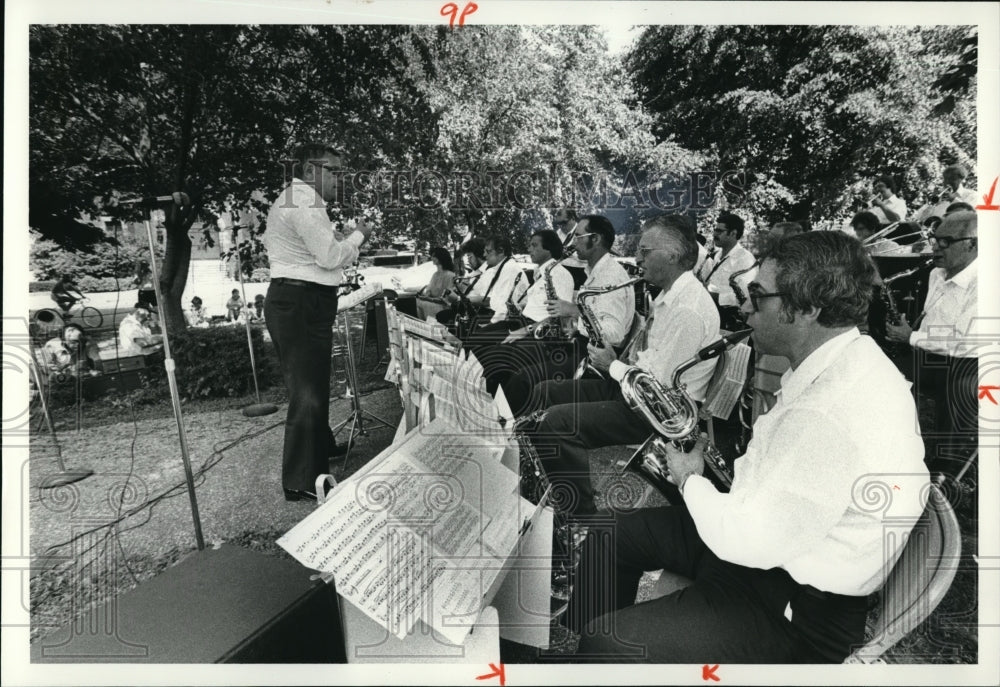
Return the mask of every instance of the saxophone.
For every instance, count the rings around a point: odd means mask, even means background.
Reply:
[[[568,340],[573,338],[575,331],[575,326],[569,326],[570,323],[564,322],[557,316],[552,316],[536,324],[532,329],[534,335],[536,339]],[[555,263],[542,276],[547,300],[557,300],[558,296],[553,282],[552,271],[568,258],[575,254],[575,247],[570,247],[564,254],[563,259]]]
[[[577,296],[577,302],[590,344],[598,348],[604,346],[603,333],[600,327],[599,321],[588,302],[592,299],[600,295],[631,286],[643,281],[642,277],[636,277],[620,284],[601,287],[592,287],[580,290]],[[574,379],[579,379],[588,371],[595,373],[599,378],[604,378],[603,373],[591,364],[588,355],[581,360],[574,375]]]
[[[520,316],[521,312],[514,300],[514,295],[520,282],[524,275],[523,270],[518,272],[512,286],[506,302],[507,314],[507,319],[515,319]]]
[[[665,456],[669,440],[676,447],[689,450],[694,441],[698,420],[698,409],[696,403],[687,393],[680,379],[684,372],[700,362],[718,357],[726,350],[748,336],[753,330],[746,329],[726,336],[700,350],[694,357],[678,366],[672,375],[671,389],[665,389],[654,376],[636,367],[628,367],[620,381],[622,395],[630,409],[641,414],[655,432],[630,458],[624,469],[638,473],[664,494],[670,494],[669,470]],[[718,450],[709,443],[704,452],[705,463],[727,490],[732,485],[732,474]]]
[[[934,259],[927,259],[916,267],[891,275],[883,280],[880,289],[880,295],[885,305],[887,312],[887,322],[898,325],[902,320],[902,315],[898,308],[890,287],[892,283],[901,279],[912,275],[932,265]]]
[[[761,261],[757,260],[749,267],[743,270],[737,271],[732,273],[729,278],[729,285],[733,291],[739,306],[742,307],[746,302],[748,298],[747,294],[744,293],[737,280],[737,278],[745,274],[758,267]]]

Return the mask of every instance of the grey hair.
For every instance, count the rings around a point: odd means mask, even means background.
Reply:
[[[666,221],[664,217],[658,217],[648,222],[643,231],[643,235],[650,237],[651,248],[667,251],[678,258],[678,265],[685,270],[692,270],[697,262],[698,252],[697,242],[688,236],[686,231],[672,222]]]

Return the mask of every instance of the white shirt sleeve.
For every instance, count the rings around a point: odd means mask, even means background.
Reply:
[[[753,458],[767,463],[766,469],[749,470],[751,485],[742,484],[738,495],[719,493],[706,478],[691,476],[685,483],[684,498],[702,540],[719,558],[741,565],[764,569],[780,566],[815,548],[839,522],[851,501],[853,483],[862,467],[856,464],[857,451],[847,429],[830,415],[809,408],[788,411],[770,435],[774,440],[767,448],[767,454]],[[738,460],[751,460],[749,455]]]

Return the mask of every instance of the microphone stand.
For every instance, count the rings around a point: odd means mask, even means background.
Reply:
[[[56,462],[59,469],[57,473],[46,476],[40,484],[40,489],[48,489],[62,487],[82,480],[94,474],[92,469],[84,469],[73,471],[67,471],[62,455],[62,451],[48,407],[46,398],[47,388],[43,385],[42,376],[39,371],[39,366],[36,356],[33,343],[29,340],[29,346],[31,350],[31,360],[29,360],[29,369],[34,378],[40,401],[43,415],[56,449]]]
[[[161,328],[165,355],[164,366],[166,371],[179,438],[182,458],[195,531],[198,551],[204,550],[205,546],[194,483],[194,479],[188,451],[185,429],[183,423],[178,389],[175,372],[175,364],[170,352],[168,330],[161,319]],[[150,261],[153,274],[153,282],[158,304],[164,304],[156,259],[154,238],[150,219],[147,212],[147,217],[143,219],[146,230],[150,252]]]
[[[248,417],[266,416],[275,413],[278,409],[276,405],[262,402],[260,397],[257,370],[249,320],[247,313],[248,303],[245,290],[238,237],[239,226],[235,224],[233,228],[234,238],[234,243],[236,247],[237,269],[241,292],[243,299],[244,319],[256,399],[256,404],[252,404],[243,408],[243,414]]]

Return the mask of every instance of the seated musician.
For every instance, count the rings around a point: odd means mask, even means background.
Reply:
[[[861,241],[869,255],[878,256],[909,253],[910,249],[885,236],[872,241],[872,237],[880,230],[879,218],[873,213],[869,211],[860,211],[851,219],[851,227],[857,237]]]
[[[562,245],[553,230],[539,230],[532,235],[528,250],[532,262],[536,265],[534,282],[529,286],[519,267],[509,257],[510,244],[506,238],[498,237],[488,239],[488,247],[494,247],[493,259],[499,259],[501,251],[507,251],[506,269],[513,277],[509,285],[498,282],[491,291],[494,299],[491,303],[495,312],[490,324],[478,329],[464,341],[467,348],[471,349],[485,366],[484,354],[486,349],[501,344],[508,344],[532,336],[529,327],[547,318],[546,274],[550,271],[555,291],[559,298],[572,299],[573,280],[569,272],[555,263],[562,255]],[[511,348],[507,347],[493,352],[494,372],[504,369]],[[497,381],[487,369],[487,388],[491,393],[495,392]],[[530,341],[524,341],[526,346],[534,341],[533,336]],[[504,301],[498,300],[505,294]]]
[[[744,232],[745,223],[739,216],[725,211],[719,215],[713,237],[713,241],[717,251],[715,257],[708,260],[703,269],[705,285],[717,300],[723,328],[730,330],[737,329],[739,303],[730,283],[730,275],[750,269],[755,261],[754,256],[739,242]],[[744,284],[749,282],[753,275],[747,271],[741,278]]]
[[[460,305],[459,291],[464,295],[471,295],[475,289],[479,279],[486,267],[485,260],[485,245],[482,239],[472,238],[462,244],[453,264],[459,264],[463,259],[468,263],[468,268],[461,277],[456,277],[456,288],[449,293],[443,295],[449,307],[437,313],[436,318],[439,323],[447,325],[453,324],[456,314],[455,308]]]
[[[943,217],[951,205],[958,202],[964,202],[970,211],[978,200],[976,191],[965,187],[964,182],[968,176],[968,171],[963,165],[957,164],[946,167],[942,174],[942,185],[940,190],[934,198],[919,209],[915,215],[914,220],[921,223],[931,217]]]
[[[437,246],[431,250],[431,259],[436,268],[428,284],[418,293],[417,302],[418,318],[423,319],[430,315],[436,315],[442,308],[444,293],[454,290],[455,268],[451,255],[447,249]]]
[[[901,490],[891,490],[892,527],[911,527],[921,514],[927,479],[913,401],[905,380],[871,339],[858,333],[871,297],[873,265],[858,241],[840,232],[812,232],[786,238],[768,251],[743,307],[759,351],[791,360],[776,406],[757,420],[748,450],[736,463],[731,492],[722,494],[703,475],[703,442],[688,453],[669,447],[665,457],[672,478],[683,493],[685,504],[622,513],[589,531],[570,608],[569,624],[582,631],[577,660],[705,664],[744,663],[841,662],[864,637],[868,595],[881,587],[898,554],[905,530],[888,540],[883,516],[858,497],[861,489],[888,473]],[[642,571],[665,569],[693,579],[692,586],[646,603],[633,604]]]
[[[575,233],[579,233],[579,219],[576,211],[569,208],[561,208],[553,214],[552,224],[565,250],[575,239]],[[572,255],[563,259],[562,266],[570,272],[574,279],[574,289],[578,290],[586,280],[586,262],[580,255]]]
[[[545,416],[528,436],[537,448],[554,491],[554,506],[567,512],[571,519],[584,521],[595,514],[594,490],[590,478],[588,449],[642,442],[652,433],[646,421],[628,407],[615,380],[607,378],[542,382],[533,392],[546,410]],[[655,300],[644,331],[632,341],[623,355],[624,362],[640,367],[669,387],[674,368],[719,337],[719,315],[708,293],[691,273],[697,257],[696,241],[679,227],[655,221],[640,237],[636,258],[646,280],[662,289]],[[708,360],[692,368],[684,377],[688,392],[697,402],[703,400],[716,363]],[[592,349],[588,350],[596,367],[607,370],[614,357],[611,349]]]
[[[563,341],[549,341],[538,349],[542,359],[518,369],[509,377],[500,380],[507,400],[514,416],[526,414],[536,405],[529,402],[531,391],[536,384],[547,379],[561,378],[568,379],[573,377],[580,362],[587,355],[588,331],[578,306],[570,300],[547,301],[547,312],[550,317],[565,318],[576,323],[573,337]],[[574,243],[577,256],[584,261],[587,276],[581,289],[599,288],[620,285],[629,282],[629,275],[610,253],[615,237],[614,226],[605,216],[589,215],[581,218],[576,225]],[[616,348],[622,344],[631,326],[635,311],[634,289],[627,287],[588,299],[588,305],[597,321],[603,346]]]
[[[961,446],[963,451],[975,444],[978,430],[978,350],[968,338],[977,315],[978,258],[977,217],[975,212],[959,211],[946,215],[930,237],[935,268],[930,275],[924,310],[912,327],[904,321],[898,325],[886,323],[886,333],[889,340],[907,344],[914,349],[913,383],[918,394],[934,399],[933,427],[923,427],[928,450],[928,461],[932,468],[950,472],[946,455],[937,455],[939,444],[951,443]]]
[[[905,201],[895,194],[896,190],[896,184],[893,178],[887,174],[876,178],[873,185],[874,195],[867,210],[875,215],[881,225],[885,225],[904,220],[907,212]]]
[[[491,342],[506,335],[506,329],[500,326],[507,318],[505,302],[515,290],[521,294],[527,287],[526,278],[521,276],[521,269],[511,256],[511,247],[509,239],[497,236],[488,238],[482,245],[483,260],[481,276],[475,277],[472,287],[465,296],[468,306],[474,309],[473,331],[479,336],[481,325],[493,326]],[[461,299],[457,293],[453,292],[445,297],[454,308],[459,306]]]

